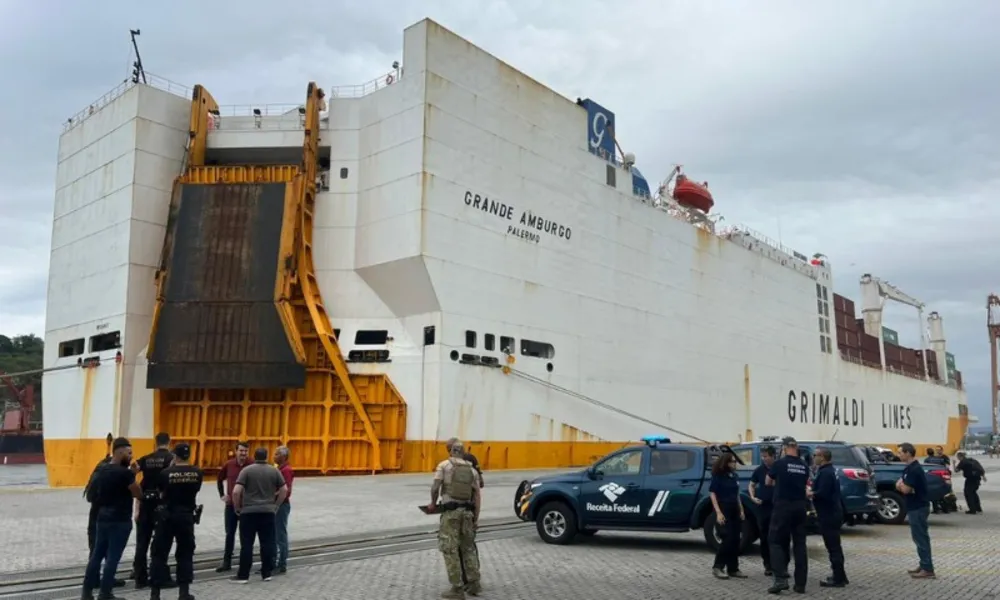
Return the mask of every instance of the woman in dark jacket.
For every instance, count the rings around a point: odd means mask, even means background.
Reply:
[[[723,529],[721,545],[716,555],[713,567],[713,575],[719,579],[738,578],[747,578],[739,569],[739,553],[742,524],[745,518],[743,507],[739,499],[739,484],[736,472],[737,462],[735,455],[727,452],[720,455],[713,464],[711,481],[709,491],[717,522]]]

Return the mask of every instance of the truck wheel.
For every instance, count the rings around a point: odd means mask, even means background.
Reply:
[[[703,527],[704,536],[709,548],[713,552],[717,552],[721,546],[722,542],[722,527],[717,524],[717,518],[715,512],[713,511],[708,514],[705,520]],[[757,538],[755,531],[755,526],[750,520],[750,515],[742,523],[742,527],[740,547],[740,553],[743,554],[749,552]]]
[[[543,541],[550,544],[563,545],[571,543],[577,532],[576,518],[571,509],[563,502],[556,501],[545,504],[538,512],[536,518],[536,525],[539,535]]]
[[[876,514],[879,522],[885,524],[899,525],[905,521],[907,512],[904,503],[903,497],[898,493],[894,491],[885,490],[880,492],[881,500],[879,507]]]

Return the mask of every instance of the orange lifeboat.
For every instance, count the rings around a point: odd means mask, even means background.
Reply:
[[[699,184],[690,180],[683,174],[678,174],[676,180],[673,196],[676,201],[683,206],[699,210],[707,214],[714,205],[714,200],[707,187],[707,182]]]

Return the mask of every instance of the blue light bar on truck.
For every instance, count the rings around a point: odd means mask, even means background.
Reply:
[[[642,437],[643,442],[650,446],[654,446],[658,444],[667,444],[671,443],[670,438],[665,436],[659,435],[653,435],[649,436]]]

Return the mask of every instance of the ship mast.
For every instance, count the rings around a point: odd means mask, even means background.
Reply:
[[[1000,343],[1000,297],[996,294],[990,294],[987,299],[988,327],[988,333],[990,341],[991,373],[991,420],[993,436],[1000,435],[1000,374],[998,374],[998,343]]]

